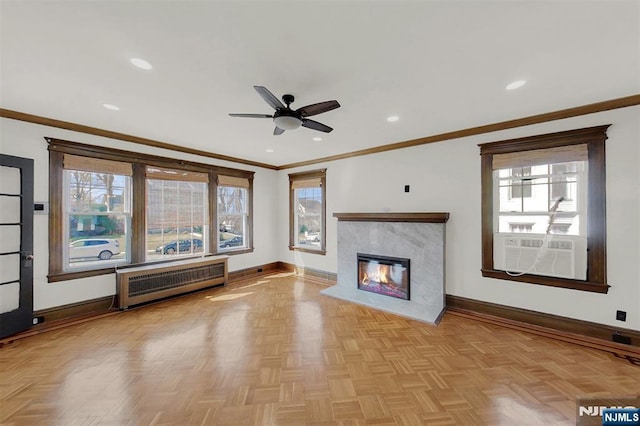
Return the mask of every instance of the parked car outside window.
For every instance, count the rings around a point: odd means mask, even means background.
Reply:
[[[221,248],[225,248],[242,246],[243,244],[243,237],[241,236],[236,236],[232,238],[227,240],[221,241],[219,247]]]
[[[101,260],[109,260],[112,256],[120,254],[120,244],[118,240],[114,239],[81,239],[72,242],[69,247],[69,259],[90,258],[96,257]]]
[[[180,252],[191,252],[193,247],[193,252],[197,252],[202,251],[203,247],[203,241],[200,239],[193,238],[195,239],[185,239],[175,240],[163,245],[156,248],[156,253],[173,254]]]

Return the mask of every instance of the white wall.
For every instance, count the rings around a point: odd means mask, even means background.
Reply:
[[[44,136],[254,171],[254,253],[231,256],[229,263],[231,271],[281,260],[286,262],[337,273],[336,219],[331,216],[335,212],[379,212],[388,209],[392,211],[449,212],[452,216],[447,224],[446,287],[449,294],[599,323],[640,330],[640,106],[580,117],[372,155],[342,160],[279,172],[216,160],[7,119],[0,119],[0,153],[35,159],[35,201],[48,201],[48,152]],[[481,277],[480,159],[477,144],[512,138],[612,123],[607,144],[607,186],[608,282],[612,287],[606,295],[485,278]],[[327,254],[323,256],[288,251],[288,173],[327,167]],[[34,223],[34,309],[39,310],[115,294],[115,276],[109,275],[47,284],[48,262],[48,216],[36,215]],[[626,324],[614,320],[617,308],[628,312]],[[411,185],[411,193],[404,193],[405,184]]]
[[[273,225],[276,221],[277,207],[273,200],[276,189],[277,175],[276,171],[161,149],[39,125],[2,118],[0,122],[0,153],[34,159],[35,166],[34,187],[34,201],[49,201],[49,177],[47,144],[44,137],[52,137],[86,144],[90,144],[173,158],[254,171],[254,253],[229,256],[229,270],[232,271],[273,262],[279,260],[274,249],[277,235]],[[48,265],[48,215],[34,215],[34,311],[109,296],[115,294],[115,274],[51,283],[47,283]]]
[[[631,329],[640,331],[640,106],[590,115],[377,154],[352,158],[283,171],[278,178],[279,194],[278,228],[279,232],[279,260],[304,266],[337,273],[336,219],[331,216],[335,212],[380,212],[388,209],[399,212],[447,212],[451,214],[446,231],[446,290],[448,294]],[[607,244],[609,293],[607,295],[481,277],[481,209],[480,158],[477,144],[612,123],[608,131],[609,138],[606,145],[607,163]],[[288,251],[288,173],[327,167],[327,252],[325,256]],[[627,311],[627,323],[616,321],[615,314],[617,309]],[[403,187],[411,184],[411,193],[405,193]]]

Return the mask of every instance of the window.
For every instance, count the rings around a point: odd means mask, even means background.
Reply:
[[[148,166],[146,170],[146,260],[154,260],[167,257],[198,254],[204,255],[206,251],[209,226],[208,215],[208,174],[202,173]]]
[[[290,188],[290,238],[289,249],[296,250],[325,254],[325,247],[326,175],[326,169],[319,170],[299,173],[289,174]]]
[[[586,236],[587,144],[573,145],[576,161],[553,164],[540,164],[525,168],[521,167],[511,168],[506,160],[499,161],[501,153],[494,157],[494,164],[498,164],[499,169],[494,168],[494,200],[497,213],[497,232],[528,232],[541,234],[556,233]],[[539,159],[537,161],[554,161],[556,150],[548,149],[549,158]],[[536,161],[526,159],[528,151],[523,151],[518,157],[526,161]],[[521,169],[528,169],[527,173],[520,173]],[[584,193],[578,196],[579,188]],[[542,150],[538,150],[538,158]]]
[[[531,167],[522,167],[518,168],[508,169],[509,176],[513,177],[509,182],[509,198],[514,199],[527,198],[531,197],[532,191],[532,186],[530,177],[531,175]]]
[[[219,251],[226,251],[246,248],[248,243],[248,220],[249,218],[248,195],[250,184],[249,179],[226,176],[218,176],[217,201],[218,247]]]
[[[606,276],[605,163],[604,150],[608,125],[480,145],[482,161],[482,276],[605,293],[607,293]]]
[[[50,138],[46,138],[49,145],[50,201],[49,230],[49,283],[111,273],[121,264],[140,264],[218,253],[233,255],[252,251],[252,198],[253,172],[161,157]],[[219,242],[221,225],[228,227],[222,238],[227,242],[224,247]]]
[[[132,170],[130,164],[96,159],[89,160],[85,158],[72,155],[64,155],[63,190],[64,194],[63,203],[64,218],[63,223],[63,270],[67,271],[109,266],[115,264],[128,262],[130,257],[128,249],[130,242],[131,204],[131,178]]]

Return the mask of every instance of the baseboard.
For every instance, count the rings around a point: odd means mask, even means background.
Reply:
[[[288,272],[293,272],[297,275],[309,279],[322,282],[324,284],[329,285],[333,285],[337,284],[337,274],[335,273],[325,271],[307,267],[303,267],[285,262],[278,262],[282,270]]]
[[[471,299],[450,295],[446,295],[447,313],[491,323],[528,332],[539,335],[611,352],[618,354],[637,358],[640,357],[640,332],[633,330],[620,328],[559,316]],[[631,345],[613,342],[611,336],[615,333],[629,337],[631,341]]]
[[[114,296],[105,296],[107,297],[98,298],[71,304],[35,311],[34,312],[33,317],[40,317],[44,319],[41,325],[46,326],[47,323],[79,317],[88,316],[107,312],[111,308],[115,308]]]
[[[228,273],[228,278],[227,283],[231,284],[238,281],[244,280],[279,272],[284,271],[283,267],[281,266],[281,262],[273,262],[271,263],[265,264],[243,269],[234,271]]]

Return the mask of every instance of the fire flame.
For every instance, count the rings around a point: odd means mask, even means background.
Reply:
[[[360,282],[364,285],[368,285],[372,281],[377,282],[383,284],[389,284],[388,273],[389,269],[389,265],[379,265],[377,271],[370,275],[364,271],[362,281]]]

